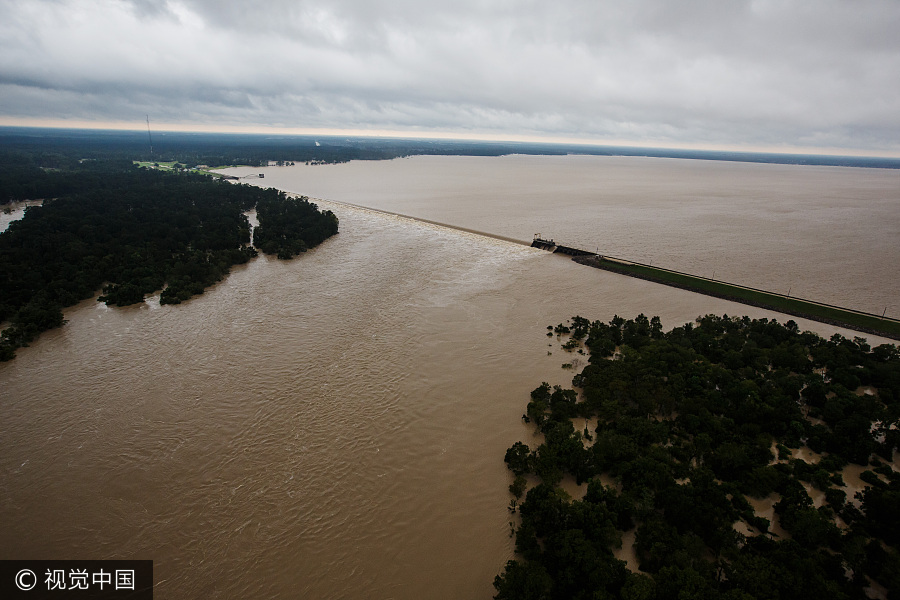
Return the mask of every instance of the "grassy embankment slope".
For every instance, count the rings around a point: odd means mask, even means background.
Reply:
[[[573,259],[581,264],[725,299],[848,328],[867,333],[900,339],[900,321],[867,313],[746,287],[611,257],[581,256]]]

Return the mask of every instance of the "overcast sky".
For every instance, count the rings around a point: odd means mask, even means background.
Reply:
[[[466,137],[578,139],[595,142],[694,147],[797,148],[841,149],[879,155],[900,155],[900,2],[894,0],[630,1],[568,0],[269,0],[251,3],[231,0],[0,0],[0,124],[115,125],[144,128],[147,113],[157,128],[252,130],[345,130],[426,136],[448,133]]]

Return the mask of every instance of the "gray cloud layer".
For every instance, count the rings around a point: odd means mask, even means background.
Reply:
[[[271,0],[260,4],[226,0],[4,0],[0,36],[0,116],[140,122],[146,113],[159,122],[315,128],[393,129],[421,133],[441,131],[503,135],[543,135],[656,143],[828,146],[883,152],[900,152],[900,3],[887,1],[783,0],[708,1],[486,0],[425,1],[421,0]]]

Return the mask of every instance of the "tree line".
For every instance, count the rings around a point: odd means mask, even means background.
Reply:
[[[409,154],[409,145],[386,140],[349,140],[345,138],[318,138],[303,136],[277,136],[238,134],[196,134],[167,132],[153,135],[153,148],[151,153],[146,130],[126,132],[0,128],[0,203],[6,202],[2,165],[12,162],[18,167],[26,165],[34,169],[71,171],[88,169],[94,163],[145,161],[154,162],[177,162],[187,166],[205,165],[212,166],[238,165],[265,166],[271,161],[324,164],[341,163],[353,160],[386,160]],[[12,197],[16,199],[36,198],[30,195]],[[45,177],[32,170],[37,178]]]
[[[67,192],[45,200],[42,206],[27,207],[23,219],[13,222],[0,236],[0,320],[9,324],[0,335],[0,360],[13,359],[16,348],[27,345],[42,332],[63,324],[62,309],[103,291],[99,299],[111,305],[122,306],[144,301],[145,296],[161,289],[160,304],[178,304],[198,294],[227,275],[233,265],[246,262],[258,253],[250,244],[250,224],[244,212],[261,205],[260,236],[265,242],[265,250],[286,258],[318,244],[337,231],[337,218],[331,213],[320,213],[314,204],[292,200],[278,190],[231,184],[198,174],[175,174],[133,167],[126,163],[115,162],[76,172],[58,174]],[[266,231],[282,232],[273,241]]]
[[[641,315],[631,321],[617,317],[607,323],[574,317],[569,325],[550,326],[548,334],[569,335],[590,349],[590,363],[572,381],[581,392],[543,384],[533,391],[523,419],[533,424],[542,441],[534,448],[517,441],[504,458],[513,475],[511,508],[522,520],[515,530],[517,558],[495,579],[496,598],[616,598],[641,599],[866,598],[865,588],[874,582],[886,588],[890,599],[900,598],[900,477],[891,464],[900,443],[900,354],[894,345],[869,346],[864,339],[835,336],[827,340],[800,330],[793,321],[707,316],[664,334],[660,320]],[[634,574],[614,554],[626,531],[633,531],[640,572]],[[849,463],[865,466],[863,491],[850,494],[841,473]],[[775,516],[786,535],[778,536],[769,520],[756,514],[748,498],[773,500]],[[566,477],[587,485],[583,499],[571,499],[559,484]],[[809,463],[791,452],[803,447],[822,456]],[[574,418],[596,419],[597,426],[578,430]],[[818,507],[811,496],[817,490],[825,498]],[[611,478],[615,485],[603,485],[600,475]]]

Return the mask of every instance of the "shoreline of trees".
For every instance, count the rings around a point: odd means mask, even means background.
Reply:
[[[867,598],[866,589],[874,583],[887,589],[889,600],[900,595],[900,478],[891,461],[900,444],[900,353],[895,345],[869,346],[864,339],[835,336],[828,340],[800,330],[793,321],[707,316],[664,334],[660,320],[640,315],[631,321],[615,317],[609,324],[577,317],[552,329],[589,348],[591,361],[572,381],[581,392],[543,384],[533,391],[523,419],[533,424],[541,440],[536,449],[517,441],[504,456],[513,477],[511,510],[520,516],[515,532],[517,557],[495,578],[496,598],[623,598],[636,599]],[[640,572],[631,572],[613,553],[627,531],[633,531]],[[866,466],[860,477],[868,487],[850,497],[840,473],[849,462]],[[771,499],[784,537],[775,535],[771,522],[755,513],[748,498]],[[572,499],[559,484],[566,476],[586,485],[585,497]],[[792,457],[791,449],[807,448],[822,456],[816,463]],[[575,429],[575,418],[598,422],[593,431]],[[806,488],[821,490],[825,501],[817,508]],[[610,477],[616,485],[603,485],[599,476]]]
[[[0,361],[13,359],[16,349],[32,342],[42,332],[64,324],[62,309],[103,291],[98,300],[121,307],[143,301],[146,295],[161,290],[160,304],[179,304],[226,277],[233,265],[245,263],[258,254],[250,242],[250,224],[244,212],[256,207],[260,221],[254,242],[262,251],[286,259],[315,246],[337,232],[338,218],[328,210],[323,213],[305,199],[288,198],[282,191],[220,181],[206,175],[186,173],[177,174],[134,167],[130,162],[92,163],[86,171],[56,173],[48,180],[59,194],[44,201],[42,206],[27,207],[23,218],[10,224],[0,237],[0,322],[10,323],[0,334]],[[4,181],[22,181],[32,170],[26,167],[22,178],[15,175],[15,166],[4,165]]]

